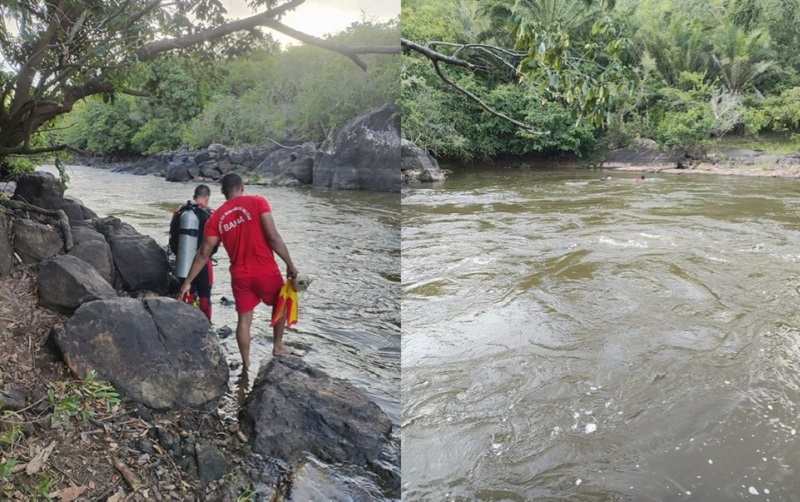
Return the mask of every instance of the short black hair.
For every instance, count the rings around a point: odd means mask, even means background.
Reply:
[[[223,176],[221,180],[222,190],[223,193],[226,197],[232,194],[233,190],[240,187],[243,187],[243,183],[242,179],[240,175],[234,172],[229,172]]]
[[[196,186],[194,193],[194,197],[195,199],[201,197],[210,197],[211,193],[210,189],[207,185],[203,184]]]

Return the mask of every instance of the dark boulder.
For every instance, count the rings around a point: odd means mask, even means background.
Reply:
[[[301,184],[312,184],[314,163],[318,153],[316,146],[313,142],[308,142],[301,145],[293,147],[283,147],[273,150],[258,166],[255,171],[257,174],[261,174],[272,177],[277,177],[285,181],[296,180]]]
[[[114,217],[108,217],[96,221],[96,229],[104,235],[111,248],[115,267],[121,281],[122,288],[126,291],[151,291],[161,294],[166,294],[169,286],[169,266],[166,254],[163,248],[151,237],[140,234],[131,226]]]
[[[82,224],[78,225],[72,225],[71,232],[72,230],[73,244],[78,245],[85,242],[96,241],[106,242],[105,237],[91,226]]]
[[[63,206],[62,208],[71,223],[88,220],[98,216],[96,213],[84,205],[83,202],[76,198],[68,196],[65,196],[63,200]]]
[[[116,298],[116,293],[110,284],[91,266],[84,261],[74,256],[62,255],[53,258],[43,263],[38,276],[37,285],[39,301],[41,306],[62,314],[71,314],[84,303],[102,299]]]
[[[309,367],[299,356],[276,357],[261,367],[253,388],[240,415],[244,430],[249,433],[253,451],[290,462],[304,458],[307,451],[323,461],[338,463],[344,462],[363,465],[378,458],[383,447],[388,441],[392,426],[388,417],[376,404],[368,400],[362,392],[343,380],[331,378],[325,372]]]
[[[215,335],[200,310],[170,298],[150,298],[143,300],[128,298],[88,302],[80,307],[56,336],[56,341],[70,370],[81,379],[91,370],[96,369],[99,379],[111,382],[121,395],[156,410],[183,408],[214,409],[220,397],[226,392],[229,370]]]
[[[14,246],[23,263],[31,265],[36,264],[43,260],[59,254],[63,251],[64,244],[62,235],[59,229],[49,225],[45,225],[28,219],[18,218],[13,222]]]
[[[68,254],[76,257],[91,265],[111,286],[114,282],[115,272],[113,257],[110,247],[105,240],[92,240],[76,244]]]
[[[366,111],[349,122],[336,133],[333,141],[323,145],[313,168],[313,188],[336,189],[358,189],[399,192],[401,180],[400,169],[400,107],[393,104],[387,104]]]
[[[167,165],[165,177],[166,181],[181,182],[189,181],[194,177],[189,173],[189,168],[192,164],[181,160],[171,162]]]
[[[53,174],[39,171],[34,173],[23,175],[17,179],[17,184],[13,199],[28,203],[45,209],[56,210],[63,209],[64,201],[64,189],[60,182]]]
[[[443,181],[445,178],[445,173],[439,168],[438,161],[426,151],[418,147],[408,140],[403,139],[401,142],[401,168],[402,178],[404,182],[416,181],[425,182],[430,182]]]
[[[0,213],[0,278],[4,277],[11,271],[14,261],[13,255],[14,251],[9,235],[7,221],[3,213]]]

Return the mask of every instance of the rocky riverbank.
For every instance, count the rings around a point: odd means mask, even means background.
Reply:
[[[369,500],[399,497],[399,436],[382,410],[346,382],[331,378],[295,357],[268,360],[249,394],[246,379],[235,390],[227,388],[231,369],[220,348],[217,335],[200,311],[164,295],[174,292],[163,248],[117,218],[99,218],[79,201],[67,198],[54,176],[41,173],[22,177],[15,187],[13,200],[0,193],[0,335],[0,418],[0,498],[23,500],[51,498],[68,500],[307,500],[310,493],[329,499]]]
[[[642,142],[631,147],[611,150],[602,164],[603,169],[622,171],[679,174],[714,174],[761,177],[784,177],[791,178],[800,177],[800,153],[781,154],[757,150],[737,149],[723,149],[709,153],[705,158],[700,159],[694,158],[681,149],[665,150],[656,148],[654,143]]]
[[[140,159],[90,157],[76,158],[77,163],[137,175],[151,175],[164,177],[168,181],[216,181],[228,172],[235,171],[241,174],[247,183],[271,186],[309,186],[319,189],[350,190],[370,190],[396,192],[400,190],[400,174],[397,168],[400,162],[400,110],[398,105],[388,104],[365,111],[333,134],[333,139],[318,146],[312,142],[297,144],[230,149],[224,145],[214,143],[205,149],[193,151],[186,149],[158,154]]]

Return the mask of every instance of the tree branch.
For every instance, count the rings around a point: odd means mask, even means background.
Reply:
[[[21,210],[58,218],[64,238],[64,245],[66,252],[71,251],[74,246],[71,228],[68,217],[63,210],[50,210],[46,209],[20,201],[4,198],[0,198],[0,205],[7,207],[13,210]]]
[[[25,147],[0,148],[0,156],[11,155],[32,155],[45,153],[49,153],[57,151],[69,150],[82,155],[89,155],[88,152],[82,150],[76,147],[66,144],[53,145],[55,146],[32,149]]]
[[[161,53],[177,49],[183,49],[206,42],[214,40],[238,31],[253,29],[259,26],[263,26],[274,18],[302,4],[306,0],[289,0],[287,3],[264,12],[247,18],[235,21],[213,28],[181,37],[159,40],[143,45],[135,51],[138,61],[146,61]]]
[[[477,67],[465,60],[446,55],[431,49],[429,47],[420,45],[407,39],[401,38],[401,46],[419,53],[424,56],[432,62],[443,62],[452,65],[464,67],[472,71]]]
[[[363,70],[367,71],[367,65],[357,56],[361,54],[400,54],[400,48],[395,46],[355,47],[349,47],[312,36],[289,27],[276,20],[268,20],[262,25],[289,36],[304,43],[342,54],[350,59]]]
[[[401,38],[401,44],[402,46],[421,54],[431,61],[435,71],[441,80],[467,96],[487,112],[512,124],[534,135],[546,135],[550,132],[542,131],[538,131],[529,125],[514,119],[493,108],[486,103],[473,93],[461,86],[456,82],[445,75],[441,69],[440,63],[444,63],[464,67],[470,70],[474,70],[476,66],[464,60],[443,54],[433,50],[428,47],[417,44],[406,39]]]

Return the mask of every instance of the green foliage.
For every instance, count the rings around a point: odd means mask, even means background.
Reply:
[[[9,481],[14,477],[13,468],[19,464],[19,460],[15,458],[11,458],[4,462],[0,462],[0,481]]]
[[[364,56],[369,71],[364,72],[347,59],[312,46],[297,46],[275,55],[256,52],[245,59],[235,59],[221,68],[222,82],[201,114],[188,124],[183,139],[193,147],[203,147],[212,142],[222,142],[229,145],[260,144],[289,141],[322,141],[331,135],[333,131],[366,109],[388,102],[395,102],[399,96],[399,66],[397,56]],[[397,42],[399,26],[397,22],[375,23],[365,21],[351,25],[347,30],[329,39],[344,45],[389,45]]]
[[[112,406],[120,402],[120,397],[111,384],[97,380],[97,373],[93,369],[82,382],[58,382],[49,384],[48,399],[54,410],[54,423],[65,423],[73,416],[79,416],[84,422],[96,414],[95,408],[102,405],[108,412]]]

